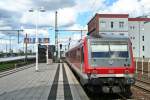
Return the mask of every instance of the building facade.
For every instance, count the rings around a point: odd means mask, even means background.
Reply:
[[[114,36],[112,35],[116,34],[120,36],[128,36],[130,39],[132,43],[133,53],[135,58],[150,58],[150,52],[149,54],[150,48],[150,38],[149,40],[150,34],[150,18],[129,18],[129,15],[127,14],[96,14],[95,17],[94,17],[89,21],[88,26],[88,35],[96,37],[103,37],[101,36],[105,35]]]
[[[94,18],[93,16],[93,18],[88,24],[88,34],[92,36],[101,37],[101,35],[106,34],[110,34],[110,35],[114,34],[127,35],[128,35],[128,14],[96,14]]]
[[[150,18],[129,18],[129,29],[128,33],[129,31],[129,36],[132,43],[132,45],[134,57],[139,58],[150,58],[150,52],[149,54],[150,48],[150,38],[149,40],[150,34]]]

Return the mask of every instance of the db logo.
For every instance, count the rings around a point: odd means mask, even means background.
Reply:
[[[110,74],[114,73],[114,70],[109,70],[108,73],[110,73]]]

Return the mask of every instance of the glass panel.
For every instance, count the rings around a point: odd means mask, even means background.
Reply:
[[[106,57],[109,57],[109,46],[107,45],[91,45],[91,49],[92,53],[91,54],[92,58]]]
[[[103,28],[107,27],[106,26],[106,22],[100,22],[100,26]]]
[[[124,27],[124,22],[119,22],[119,27],[122,28]]]
[[[126,45],[108,45],[98,44],[94,44],[92,45],[91,46],[91,57],[94,58],[128,58],[129,57],[128,50],[128,46]]]
[[[92,52],[108,52],[109,50],[109,46],[107,45],[91,45]]]
[[[129,56],[128,52],[128,48],[127,45],[110,45],[110,57],[113,58],[128,58]]]
[[[110,45],[110,50],[113,51],[127,51],[127,45]]]
[[[100,40],[101,41],[97,40],[91,40],[93,41],[88,41],[90,42],[89,45],[89,64],[92,66],[110,66],[115,67],[120,66],[124,66],[124,64],[130,64],[130,57],[128,45],[128,41],[108,41],[110,40],[106,41]],[[112,62],[111,66],[110,63],[110,62]]]

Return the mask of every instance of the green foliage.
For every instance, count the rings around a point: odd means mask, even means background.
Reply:
[[[15,68],[15,63],[17,62],[9,62],[7,63],[0,63],[0,71],[3,71]]]
[[[31,60],[30,62],[30,60],[26,62],[22,61],[17,61],[5,62],[1,62],[0,65],[0,72],[5,71],[12,69],[14,69],[16,66],[17,68],[25,65],[30,64],[36,61]]]

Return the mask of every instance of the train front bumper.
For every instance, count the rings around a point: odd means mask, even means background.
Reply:
[[[104,84],[113,85],[120,85],[118,84],[125,85],[131,85],[135,84],[135,78],[133,74],[127,74],[129,75],[123,74],[90,74],[92,75],[88,75],[89,80],[88,78],[89,83],[95,85],[100,85],[98,84],[102,85]]]

